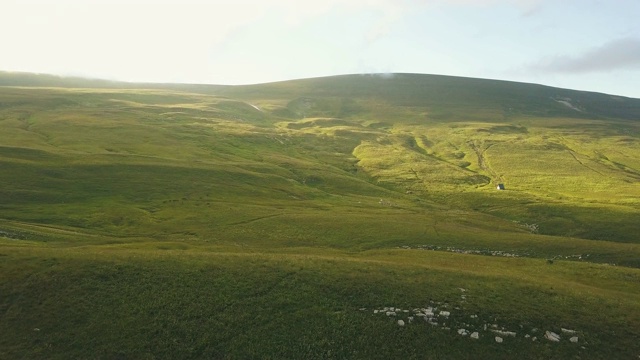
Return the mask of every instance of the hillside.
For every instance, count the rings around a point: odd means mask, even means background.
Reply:
[[[640,99],[501,81],[412,74],[385,76],[352,75],[243,86],[119,83],[0,72],[0,273],[0,334],[0,358],[312,358],[469,357],[592,358],[640,356],[640,285]],[[544,339],[545,331],[555,331],[564,339],[558,343]]]

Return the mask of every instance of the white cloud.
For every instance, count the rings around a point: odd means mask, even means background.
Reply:
[[[604,72],[626,69],[640,69],[640,38],[624,38],[611,41],[597,47],[588,50],[577,56],[560,55],[555,57],[544,59],[535,64],[531,65],[530,69],[538,72],[551,73],[573,73],[577,74],[581,73]]]

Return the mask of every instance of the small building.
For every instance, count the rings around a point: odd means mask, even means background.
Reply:
[[[504,184],[500,183],[499,183],[496,188],[498,189],[496,190],[505,190],[505,188]]]

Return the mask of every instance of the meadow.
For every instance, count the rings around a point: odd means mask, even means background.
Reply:
[[[387,77],[354,75],[245,86],[108,83],[0,73],[0,338],[0,358],[58,359],[179,358],[357,358],[636,359],[640,351],[640,100],[519,83],[410,74]],[[558,342],[548,339],[551,332],[561,336]]]

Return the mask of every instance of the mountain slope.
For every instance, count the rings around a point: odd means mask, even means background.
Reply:
[[[0,289],[0,358],[514,358],[636,358],[640,325],[640,130],[638,100],[524,84],[400,73],[392,77],[345,76],[246,86],[73,83],[34,76],[16,86],[0,86]],[[545,331],[560,333],[560,343],[545,339]]]

